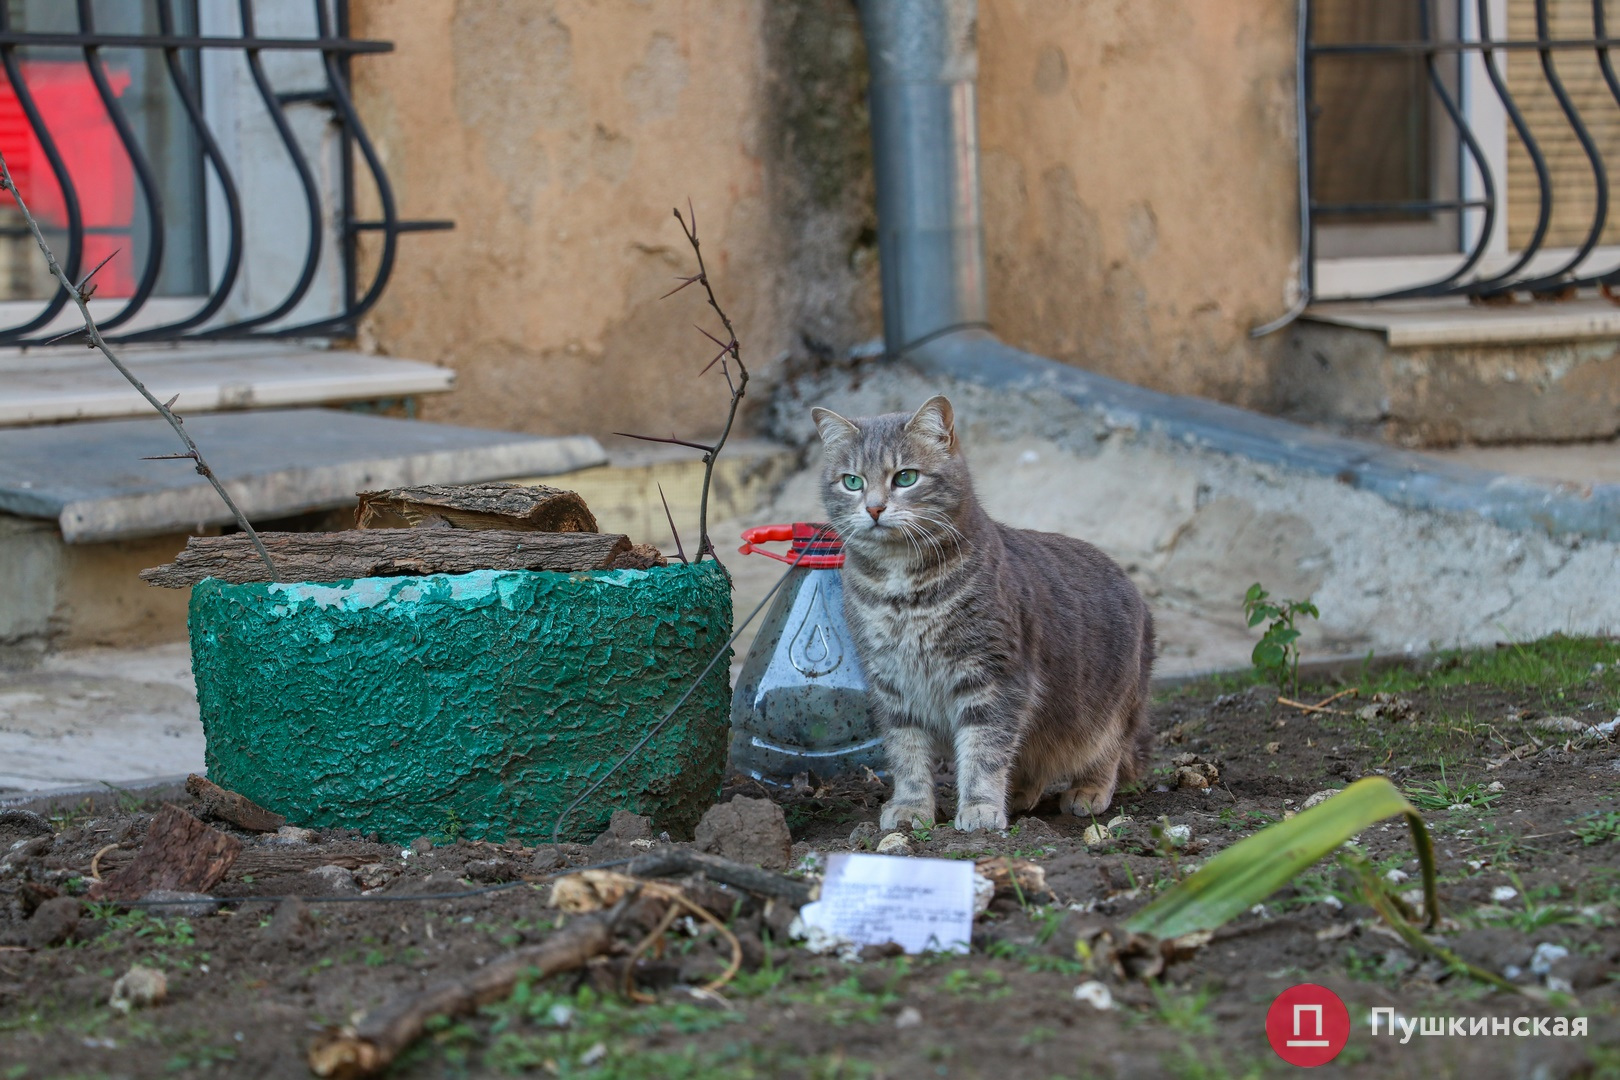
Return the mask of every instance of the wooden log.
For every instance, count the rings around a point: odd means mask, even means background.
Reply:
[[[287,823],[284,816],[265,809],[238,793],[223,788],[197,774],[190,774],[185,785],[187,792],[197,799],[203,817],[220,819],[245,830],[256,832],[274,832]]]
[[[555,532],[598,532],[598,523],[578,493],[542,485],[525,486],[506,482],[458,485],[427,485],[382,491],[358,493],[357,524],[361,529],[397,527],[399,521],[410,526],[439,526],[475,530],[525,530]]]
[[[394,530],[355,530],[331,533],[260,533],[282,581],[325,583],[372,576],[410,576],[483,570],[543,570],[573,572],[606,568],[632,545],[624,535],[577,532],[555,533],[502,530],[398,529]],[[192,586],[209,577],[236,584],[266,581],[264,565],[243,533],[212,537],[192,537],[173,563],[141,571],[142,580],[169,589]]]
[[[242,851],[242,844],[234,838],[209,827],[199,819],[177,806],[166,803],[149,826],[138,854],[130,864],[105,880],[92,885],[88,895],[91,900],[136,900],[154,890],[171,890],[185,892],[206,892],[222,878]]]
[[[318,846],[306,850],[257,847],[244,850],[232,868],[232,881],[245,876],[264,878],[280,875],[306,872],[325,865],[335,865],[352,871],[364,865],[383,862],[392,854],[396,856],[392,861],[397,864],[397,851],[368,854],[349,852],[326,852]]]
[[[607,952],[612,945],[612,912],[581,916],[535,945],[526,946],[497,958],[463,978],[441,981],[422,991],[394,999],[347,1028],[330,1030],[318,1038],[308,1051],[307,1062],[316,1076],[346,1078],[365,1077],[381,1072],[425,1033],[429,1022],[439,1017],[469,1015],[482,1006],[510,996],[519,979],[527,975],[537,979],[584,966],[590,958]]]

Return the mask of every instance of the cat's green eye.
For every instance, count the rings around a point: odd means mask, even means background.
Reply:
[[[912,469],[907,469],[899,472],[895,475],[894,480],[895,485],[899,487],[909,487],[916,483],[919,477],[919,471]]]
[[[860,491],[864,486],[864,481],[862,477],[851,474],[845,474],[842,479],[843,485],[847,490],[854,491]]]

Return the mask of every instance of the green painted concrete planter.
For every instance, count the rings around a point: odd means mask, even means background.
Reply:
[[[307,827],[352,827],[397,841],[455,832],[470,838],[548,838],[560,812],[666,713],[726,640],[732,618],[729,577],[710,560],[699,565],[583,573],[492,571],[422,577],[361,579],[334,585],[226,584],[210,579],[194,587],[188,623],[210,778]],[[646,814],[677,835],[687,834],[717,795],[726,761],[730,689],[727,656],[662,732],[569,818],[562,836],[580,842],[600,834],[616,808]]]

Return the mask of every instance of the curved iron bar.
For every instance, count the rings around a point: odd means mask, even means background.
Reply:
[[[1496,275],[1471,281],[1467,287],[1470,292],[1484,296],[1499,295],[1514,288],[1513,280],[1519,272],[1539,251],[1550,225],[1552,194],[1550,175],[1543,155],[1495,63],[1496,49],[1492,46],[1488,0],[1477,0],[1476,7],[1483,65],[1489,80],[1528,154],[1538,177],[1539,201],[1537,224],[1530,241],[1511,264]]]
[[[1485,191],[1483,200],[1484,220],[1477,240],[1462,262],[1446,276],[1427,283],[1379,294],[1369,298],[1373,300],[1404,299],[1442,295],[1454,290],[1459,280],[1471,271],[1483,257],[1491,236],[1497,211],[1496,183],[1485,157],[1461,109],[1445,87],[1436,66],[1436,54],[1431,51],[1424,54],[1424,63],[1429,82],[1468,152],[1478,168]],[[1418,0],[1421,32],[1425,40],[1433,40],[1429,0]]]
[[[1596,52],[1601,73],[1616,104],[1620,107],[1620,79],[1617,75],[1611,61],[1607,35],[1604,0],[1594,0],[1593,7],[1594,35],[1597,39]],[[1594,284],[1611,285],[1620,280],[1620,262],[1607,271],[1577,279],[1576,284]]]
[[[107,319],[98,321],[98,328],[104,332],[114,329],[134,316],[150,296],[156,285],[165,247],[165,221],[156,179],[150,165],[117,101],[100,59],[100,45],[84,45],[83,50],[87,69],[139,182],[148,217],[148,233],[145,263],[135,290],[122,309]],[[78,0],[77,6],[80,29],[86,33],[94,33],[91,0]]]
[[[373,279],[364,294],[355,301],[345,301],[345,310],[336,316],[276,331],[284,335],[315,333],[328,329],[349,327],[375,305],[392,272],[400,229],[395,199],[380,158],[364,129],[347,88],[347,83],[332,52],[323,51],[322,56],[332,100],[346,132],[358,147],[376,187],[382,214],[383,247]],[[322,39],[329,38],[331,29],[324,0],[313,0],[316,12],[317,32]],[[344,220],[345,243],[353,243],[354,221]]]
[[[198,337],[211,337],[238,334],[283,317],[301,301],[313,282],[318,265],[322,244],[322,220],[320,195],[309,166],[263,69],[258,48],[244,48],[244,56],[254,83],[297,173],[304,193],[309,219],[309,238],[305,262],[299,277],[286,297],[270,311],[200,332]],[[254,37],[252,0],[239,0],[243,38]]]
[[[243,227],[239,194],[223,154],[206,122],[195,88],[183,71],[178,46],[164,46],[163,51],[171,82],[182,104],[189,122],[199,139],[200,145],[219,182],[225,200],[229,229],[229,239],[225,265],[219,280],[202,306],[186,318],[122,336],[119,340],[155,339],[175,334],[205,322],[223,305],[235,283],[241,264]],[[160,29],[165,38],[175,36],[170,0],[156,0]]]
[[[1594,176],[1596,199],[1592,226],[1583,242],[1570,259],[1561,266],[1538,277],[1514,283],[1516,288],[1533,291],[1557,285],[1571,285],[1570,274],[1597,245],[1607,218],[1609,193],[1607,175],[1598,149],[1557,73],[1550,48],[1542,47],[1539,52],[1541,66],[1546,80],[1588,159]],[[1535,6],[1538,43],[1550,40],[1547,13],[1547,0],[1535,0]],[[1595,0],[1595,5],[1599,7],[1604,0]]]
[[[84,223],[76,187],[22,74],[13,45],[0,46],[0,62],[58,183],[68,221],[68,248],[63,270],[72,281],[78,281],[84,246]],[[47,325],[63,310],[69,300],[68,292],[59,286],[41,312],[25,323],[0,330],[0,341],[13,341]],[[9,29],[9,5],[0,2],[0,28]]]

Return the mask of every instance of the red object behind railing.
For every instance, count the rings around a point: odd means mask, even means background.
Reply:
[[[86,273],[116,250],[117,254],[95,275],[96,295],[103,297],[129,297],[135,290],[135,263],[132,248],[135,193],[133,168],[92,79],[82,61],[26,61],[19,64],[28,89],[54,139],[76,191],[85,229],[81,266]],[[23,198],[44,227],[66,229],[69,224],[62,192],[54,173],[8,79],[0,71],[0,150]],[[115,95],[122,95],[132,82],[129,71],[107,68],[107,78]]]

